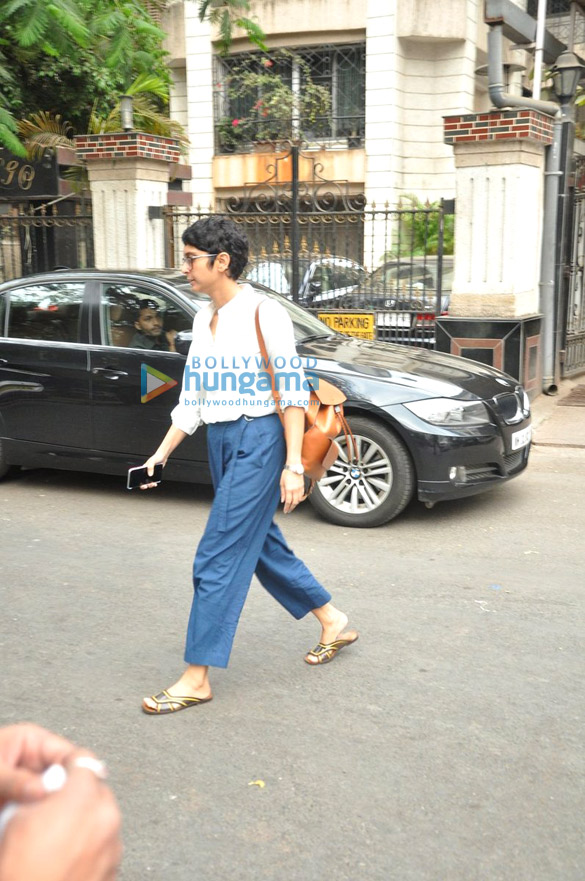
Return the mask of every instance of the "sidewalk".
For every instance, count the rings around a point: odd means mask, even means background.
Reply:
[[[585,375],[575,379],[562,381],[560,385],[559,394],[555,396],[550,396],[542,394],[532,402],[533,443],[537,446],[558,446],[574,448],[585,448]],[[581,403],[574,405],[567,405],[567,399]]]

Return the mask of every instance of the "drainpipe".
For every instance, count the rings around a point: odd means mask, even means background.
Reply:
[[[501,24],[491,25],[488,35],[488,78],[490,99],[497,108],[513,107],[536,110],[553,117],[553,141],[547,155],[545,177],[540,287],[540,307],[543,317],[542,347],[543,355],[543,392],[555,395],[558,390],[556,383],[555,332],[556,319],[555,296],[556,254],[556,238],[561,170],[561,148],[563,136],[563,114],[558,103],[510,95],[504,92],[503,43],[503,29]]]

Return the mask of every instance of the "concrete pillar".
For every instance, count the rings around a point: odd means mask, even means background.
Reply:
[[[396,98],[399,91],[400,61],[399,45],[396,33],[396,0],[368,0],[366,15],[366,70],[365,151],[366,157],[365,194],[369,209],[374,206],[383,210],[386,203],[394,203],[400,180],[401,166],[401,152],[398,148],[400,117],[400,108]],[[364,262],[369,269],[374,269],[392,245],[385,214],[373,215],[364,232]]]
[[[539,298],[540,259],[542,235],[545,151],[552,141],[552,118],[531,110],[511,110],[446,117],[444,125],[445,141],[454,147],[456,174],[455,267],[449,317],[438,319],[437,348],[483,361],[511,373],[532,389],[538,386],[541,368]]]
[[[214,199],[212,167],[214,153],[213,74],[213,49],[211,27],[207,21],[203,22],[199,20],[197,3],[185,2],[184,7],[187,113],[187,134],[190,140],[189,155],[189,162],[192,168],[192,176],[190,187],[195,205],[205,209],[214,204]]]
[[[92,199],[95,264],[97,268],[140,269],[165,267],[162,209],[167,203],[168,187],[171,165],[178,161],[180,153],[178,142],[173,139],[133,131],[95,135],[80,135],[75,138],[77,153],[87,163]]]

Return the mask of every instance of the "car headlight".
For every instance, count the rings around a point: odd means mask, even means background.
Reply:
[[[434,425],[439,425],[449,427],[479,425],[491,422],[488,410],[482,402],[468,402],[442,398],[407,403],[403,405],[421,419]]]

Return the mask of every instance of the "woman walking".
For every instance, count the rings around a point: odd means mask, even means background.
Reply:
[[[196,553],[193,570],[194,594],[187,632],[185,653],[186,669],[174,685],[143,701],[142,708],[147,714],[168,714],[212,700],[208,666],[226,667],[240,615],[254,572],[265,589],[298,620],[312,611],[321,626],[320,642],[304,656],[306,662],[315,666],[333,660],[341,649],[358,639],[357,631],[347,629],[348,617],[331,604],[331,596],[290,549],[273,519],[279,500],[284,504],[284,514],[290,513],[303,498],[304,486],[301,447],[304,430],[304,409],[308,396],[296,351],[291,318],[280,304],[255,292],[250,285],[239,285],[237,281],[248,260],[248,242],[233,222],[212,215],[191,225],[183,234],[184,252],[183,270],[194,292],[207,294],[211,300],[194,318],[192,343],[186,363],[180,400],[171,415],[172,425],[156,452],[145,462],[151,475],[155,463],[165,463],[179,444],[203,422],[207,424],[209,460],[215,495],[209,518]],[[261,363],[255,320],[257,307],[269,360],[297,373],[297,383],[288,383],[282,423],[277,413],[270,383],[258,368]],[[226,379],[234,381],[236,390],[226,390]]]

